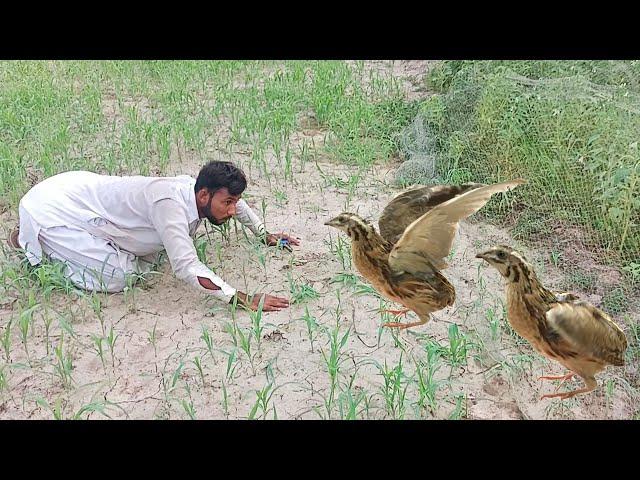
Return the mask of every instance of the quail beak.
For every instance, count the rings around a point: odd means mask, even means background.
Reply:
[[[324,223],[324,225],[335,227],[337,227],[339,226],[339,222],[338,222],[337,218],[334,218]]]
[[[489,252],[485,252],[483,253],[479,253],[474,257],[477,258],[483,259],[487,261],[488,261]]]

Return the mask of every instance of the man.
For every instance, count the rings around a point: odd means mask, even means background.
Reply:
[[[289,306],[288,299],[269,295],[259,294],[251,296],[232,287],[199,261],[192,239],[203,218],[217,225],[222,225],[234,216],[257,235],[263,236],[268,245],[275,245],[282,240],[298,246],[298,240],[284,233],[268,234],[262,222],[241,197],[247,183],[244,173],[232,163],[213,161],[204,166],[195,180],[190,176],[162,177],[132,176],[128,177],[106,176],[84,171],[72,171],[53,176],[34,186],[21,200],[19,206],[20,228],[9,237],[12,246],[23,249],[32,266],[40,263],[44,255],[66,265],[66,273],[76,286],[91,291],[119,292],[125,288],[128,275],[148,272],[159,252],[165,249],[175,275],[201,291],[229,303],[237,296],[239,303],[256,310],[264,295],[263,311],[276,311]]]

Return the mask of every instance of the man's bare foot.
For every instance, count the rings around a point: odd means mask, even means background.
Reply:
[[[19,244],[18,240],[19,234],[19,230],[20,229],[16,228],[10,234],[7,240],[9,246],[13,248],[14,249],[20,249],[21,247]]]

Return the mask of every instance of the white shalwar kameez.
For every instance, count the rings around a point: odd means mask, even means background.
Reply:
[[[175,275],[199,290],[228,302],[237,290],[226,283],[199,260],[192,240],[200,223],[194,192],[195,180],[189,176],[166,177],[120,176],[106,176],[84,171],[72,171],[53,176],[34,186],[21,200],[19,206],[20,227],[19,242],[31,264],[35,265],[41,262],[43,254],[66,265],[66,274],[78,287],[92,291],[118,292],[126,288],[126,275],[148,272],[159,252],[165,249]],[[238,200],[236,218],[256,234],[264,234],[264,225],[244,200]],[[221,290],[210,290],[201,286],[197,277],[209,278]]]

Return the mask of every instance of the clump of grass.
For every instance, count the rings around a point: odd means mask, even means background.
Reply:
[[[506,201],[492,200],[480,213],[504,220],[507,213],[516,212],[517,231],[523,239],[544,238],[552,233],[573,240],[578,227],[584,236],[583,243],[602,252],[601,261],[619,267],[628,268],[640,256],[640,239],[633,229],[640,213],[640,204],[637,200],[640,187],[640,154],[636,133],[640,128],[640,88],[637,80],[638,62],[616,61],[605,62],[591,61],[490,61],[452,62],[446,61],[429,72],[430,81],[441,89],[442,94],[431,97],[421,105],[420,117],[425,118],[427,135],[432,139],[428,153],[436,157],[436,173],[445,178],[450,171],[465,172],[469,180],[487,182],[519,177],[527,178],[527,183],[515,193],[502,196]],[[549,200],[540,204],[540,197]]]
[[[349,388],[340,392],[337,403],[340,417],[343,420],[356,420],[364,412],[368,413],[369,407],[369,400],[367,396],[367,392],[361,389],[356,390]]]
[[[329,376],[329,394],[325,399],[325,409],[330,419],[334,403],[336,388],[338,384],[338,378],[342,365],[346,359],[343,349],[347,342],[351,331],[350,327],[341,337],[339,327],[337,325],[331,330],[325,328],[324,331],[328,338],[329,348],[328,352],[322,347],[320,351],[324,361],[325,367]]]
[[[415,369],[415,379],[418,389],[418,398],[416,403],[420,411],[427,410],[433,417],[437,410],[437,391],[442,383],[437,380],[435,376],[441,365],[440,361],[442,356],[442,351],[440,346],[434,342],[427,342],[424,347],[426,354],[426,361],[422,359],[414,359]]]
[[[332,254],[336,255],[340,262],[344,271],[348,273],[351,269],[351,247],[348,240],[346,240],[339,234],[334,241],[332,236],[330,235],[327,243],[329,249]]]
[[[312,299],[319,298],[320,294],[311,286],[305,283],[299,282],[299,279],[294,279],[290,273],[287,273],[288,280],[291,296],[290,296],[292,304],[303,303]]]
[[[340,386],[340,391],[337,398],[337,403],[340,420],[354,420],[360,418],[369,418],[372,401],[375,394],[369,395],[367,391],[363,388],[355,385],[358,374],[359,368],[368,362],[363,362],[359,363],[354,361],[354,370],[348,374],[349,378],[347,382]]]
[[[248,416],[249,420],[255,419],[259,408],[263,419],[266,419],[267,414],[272,410],[273,412],[273,420],[277,419],[277,413],[275,405],[270,405],[271,400],[276,389],[271,381],[260,390],[256,390],[256,401]]]
[[[384,366],[378,365],[380,373],[383,377],[384,383],[382,387],[382,394],[384,398],[387,411],[393,419],[403,419],[405,414],[406,404],[406,395],[410,383],[406,375],[403,370],[402,357],[403,353],[401,352],[398,364],[392,368],[388,367],[386,360],[384,362]]]

